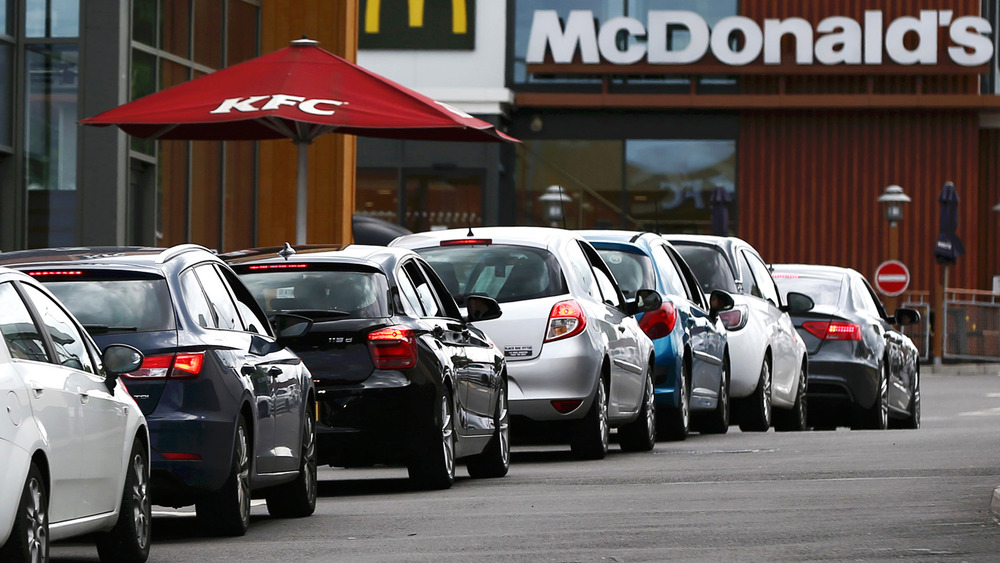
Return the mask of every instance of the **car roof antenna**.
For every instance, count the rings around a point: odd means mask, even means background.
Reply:
[[[296,253],[296,252],[286,240],[283,248],[276,253],[287,261],[290,257]]]
[[[467,237],[471,237],[475,236],[472,230],[471,220],[470,219],[469,224],[468,231],[466,235]]]

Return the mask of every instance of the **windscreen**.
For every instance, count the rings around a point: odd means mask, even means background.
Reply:
[[[448,246],[417,250],[434,269],[452,294],[459,305],[464,306],[467,295],[483,295],[494,298],[500,303],[518,301],[566,294],[565,284],[556,258],[546,250],[532,247],[502,244],[485,246]]]
[[[101,279],[97,276],[84,273],[75,279],[59,281],[43,279],[45,286],[63,302],[91,334],[122,332],[149,332],[175,329],[175,321],[167,284],[163,278],[140,279]]]
[[[387,279],[383,274],[374,271],[334,270],[322,270],[312,267],[305,267],[300,270],[274,269],[238,269],[241,279],[268,316],[277,313],[307,313],[306,316],[315,317],[320,313],[329,314],[338,317],[368,318],[380,318],[390,316],[387,303],[388,289]]]
[[[779,272],[774,272],[772,276],[779,289],[783,302],[787,302],[787,295],[790,291],[807,295],[813,300],[816,306],[839,307],[843,285],[843,278],[832,279]]]
[[[688,264],[698,280],[703,290],[707,294],[717,289],[733,293],[737,292],[733,275],[728,262],[720,249],[715,247],[693,244],[686,244],[682,242],[673,242],[674,246]]]
[[[626,298],[633,298],[639,289],[656,289],[652,260],[644,254],[606,249],[597,249],[602,258],[611,270],[623,293]]]

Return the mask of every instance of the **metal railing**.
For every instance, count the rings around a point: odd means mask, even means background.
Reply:
[[[944,341],[942,358],[947,359],[1000,361],[1000,293],[979,290],[949,289],[945,291],[943,323],[943,333]]]

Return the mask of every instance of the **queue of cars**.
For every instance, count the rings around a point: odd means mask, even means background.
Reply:
[[[349,245],[255,248],[218,255],[200,246],[45,249],[0,254],[0,323],[6,346],[0,349],[0,392],[6,391],[7,419],[0,424],[0,453],[13,462],[0,469],[0,560],[44,560],[50,539],[93,533],[102,560],[144,561],[149,553],[151,505],[192,506],[205,531],[243,536],[249,527],[250,498],[262,498],[275,517],[304,517],[315,510],[317,464],[355,468],[379,464],[404,464],[415,487],[442,490],[453,485],[459,459],[473,478],[501,478],[508,473],[512,441],[566,443],[578,459],[605,458],[614,433],[622,451],[651,451],[658,439],[684,440],[690,432],[725,433],[734,422],[744,431],[827,429],[842,425],[858,428],[920,427],[919,365],[914,345],[892,326],[918,322],[918,312],[903,308],[888,316],[866,279],[853,269],[800,265],[768,266],[752,246],[738,238],[534,227],[485,227],[401,235],[387,246]]]

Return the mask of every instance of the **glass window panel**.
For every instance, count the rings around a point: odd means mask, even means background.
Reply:
[[[549,83],[582,84],[580,83],[599,84],[599,79],[576,77],[550,77],[541,79],[527,76],[526,58],[529,38],[535,10],[556,10],[563,23],[571,10],[590,10],[597,19],[603,22],[615,17],[623,15],[623,0],[516,0],[515,6],[513,76],[514,82],[519,84],[539,82]]]
[[[223,0],[195,0],[194,26],[194,62],[213,68],[220,68],[224,65],[222,59],[223,51],[223,39],[225,35],[223,31]]]
[[[131,101],[156,92],[156,56],[141,50],[133,49],[132,54],[131,79]],[[141,137],[130,136],[130,143],[132,150],[150,155],[155,154],[155,142]]]
[[[258,55],[259,23],[259,14],[260,8],[249,3],[244,0],[228,0],[228,13],[229,21],[227,39],[227,67],[250,59]]]
[[[4,43],[0,43],[0,144],[5,145],[12,145],[12,135],[13,137],[12,100],[11,96],[13,79],[13,49],[11,45]]]
[[[623,176],[623,143],[619,140],[525,140],[519,152],[517,183],[524,188],[518,192],[516,224],[555,226],[572,229],[617,227],[634,228],[638,223],[626,219],[623,224],[621,205],[621,188]],[[543,199],[549,186],[561,186],[567,199],[561,203]]]
[[[12,15],[14,3],[14,0],[0,0],[0,33],[9,35],[13,35],[13,22],[14,20]]]
[[[38,313],[43,324],[51,339],[55,356],[53,363],[89,372],[95,374],[94,363],[90,355],[90,350],[85,342],[85,336],[66,311],[61,308],[54,300],[33,286],[23,284],[22,287]]]
[[[176,0],[168,2],[161,2],[160,30],[161,34],[161,48],[170,53],[186,59],[189,58],[190,44],[190,0]]]
[[[232,330],[242,330],[242,324],[240,320],[234,303],[226,285],[220,277],[214,266],[210,264],[204,264],[194,268],[210,304],[216,320],[216,326],[221,329]]]
[[[12,358],[48,362],[48,357],[43,338],[34,323],[26,306],[10,282],[0,284],[0,329]]]
[[[157,47],[156,36],[156,0],[133,0],[132,11],[132,39],[136,41],[152,47]]]
[[[187,311],[199,326],[207,328],[215,328],[216,326],[213,315],[212,308],[208,301],[195,273],[193,268],[182,273],[179,278],[183,300],[183,306],[179,308]]]
[[[29,247],[74,245],[76,240],[76,182],[77,94],[78,53],[74,45],[29,45],[26,49],[27,100],[25,168],[29,210]]]
[[[414,232],[420,232],[433,229],[466,227],[472,224],[482,224],[482,177],[474,174],[464,175],[450,175],[409,173],[406,182],[406,211],[403,226]]]
[[[736,140],[627,140],[626,145],[626,185],[629,215],[640,222],[641,228],[661,232],[696,232],[711,233],[712,210],[710,200],[713,189],[721,185],[729,192],[731,201],[735,203],[736,161]],[[736,215],[731,207],[730,218]]]
[[[26,0],[25,7],[25,31],[27,37],[77,37],[79,33],[80,0]]]

